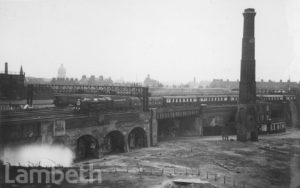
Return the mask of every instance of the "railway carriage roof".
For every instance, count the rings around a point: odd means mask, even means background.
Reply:
[[[180,99],[182,98],[186,99],[191,98],[204,98],[219,97],[225,97],[232,96],[237,97],[237,95],[233,95],[225,94],[223,95],[207,95],[195,96],[197,95],[189,96],[164,96],[164,98],[176,99]]]
[[[195,89],[190,88],[186,89],[188,88],[149,88],[149,92],[150,92],[152,96],[176,96],[197,95],[216,94],[228,94],[237,93],[227,88],[193,88]]]
[[[286,95],[260,95],[258,96],[267,97],[279,97],[288,96]]]

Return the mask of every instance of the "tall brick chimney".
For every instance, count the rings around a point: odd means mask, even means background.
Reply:
[[[244,27],[243,31],[242,48],[241,73],[240,71],[240,83],[239,102],[242,103],[255,103],[256,101],[256,92],[255,71],[255,48],[254,27],[254,18],[256,14],[255,10],[250,8],[245,10],[243,14],[244,16]]]
[[[239,97],[237,127],[237,140],[242,141],[247,141],[249,140],[254,141],[258,140],[258,132],[256,118],[256,92],[255,69],[255,49],[254,26],[254,20],[256,13],[254,9],[248,8],[243,12],[244,20],[244,24],[242,44],[242,55],[240,76],[239,91]]]

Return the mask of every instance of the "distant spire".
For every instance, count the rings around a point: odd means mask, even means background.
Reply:
[[[9,63],[5,62],[5,74],[8,74],[8,64]]]
[[[23,69],[21,64],[20,73],[20,75],[23,75],[24,74]]]
[[[57,78],[66,78],[66,70],[63,66],[63,65],[62,63],[58,70],[58,73]]]

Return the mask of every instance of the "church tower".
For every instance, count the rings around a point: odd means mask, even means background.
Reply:
[[[242,45],[242,55],[240,76],[239,91],[239,102],[238,106],[237,127],[237,140],[242,141],[249,141],[247,140],[256,141],[258,138],[258,132],[256,118],[256,92],[255,69],[255,51],[254,24],[254,20],[256,13],[254,9],[248,8],[243,12],[244,19],[244,23]]]

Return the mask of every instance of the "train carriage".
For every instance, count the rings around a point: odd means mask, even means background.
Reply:
[[[193,105],[197,105],[197,97],[195,96],[166,96],[164,97],[163,98],[163,104],[169,106],[180,106]]]

